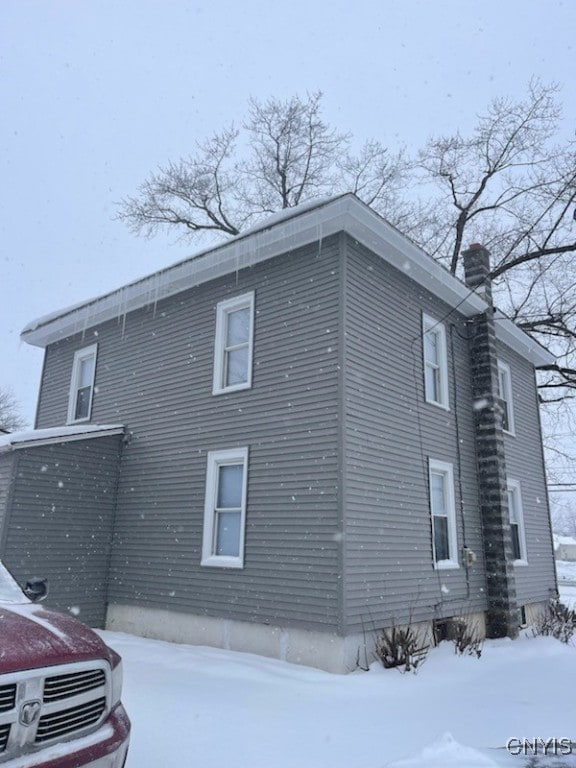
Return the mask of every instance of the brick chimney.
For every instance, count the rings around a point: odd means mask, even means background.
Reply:
[[[477,457],[480,508],[482,520],[488,603],[487,622],[487,637],[516,637],[518,633],[519,617],[516,593],[508,503],[503,428],[503,412],[498,393],[498,374],[494,314],[490,276],[490,255],[487,249],[474,243],[463,255],[466,284],[487,302],[487,310],[469,321],[469,346],[474,406],[476,451]]]
[[[485,300],[488,304],[492,306],[492,297],[490,273],[490,254],[488,250],[477,242],[469,246],[468,250],[462,252],[464,262],[465,278],[466,285],[473,290]]]

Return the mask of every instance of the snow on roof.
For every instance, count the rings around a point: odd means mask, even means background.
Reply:
[[[556,546],[562,545],[567,546],[565,545],[572,546],[576,546],[576,538],[568,536],[562,536],[554,534],[554,542]]]
[[[321,207],[346,196],[346,193],[339,195],[313,199],[290,208],[285,208],[270,215],[263,220],[243,231],[238,237],[246,237],[263,230],[268,229],[277,224],[288,220],[308,211]]]
[[[32,446],[86,439],[90,437],[99,437],[114,434],[122,434],[124,430],[124,425],[75,425],[33,430],[27,430],[5,434],[0,434],[0,453]]]
[[[485,311],[487,306],[483,299],[472,291],[414,243],[353,194],[347,193],[340,196],[311,201],[277,213],[245,232],[221,244],[214,246],[109,293],[38,318],[24,328],[21,335],[27,343],[42,347],[107,321],[121,317],[132,311],[206,282],[286,253],[344,231],[395,268],[408,274],[416,282],[468,318]],[[553,356],[510,321],[502,316],[496,326],[497,337],[535,365],[551,364]]]

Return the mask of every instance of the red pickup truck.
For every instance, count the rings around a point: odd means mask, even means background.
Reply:
[[[97,634],[71,616],[45,609],[33,602],[44,597],[46,590],[42,582],[30,583],[24,593],[0,562],[0,768],[123,768],[127,757],[130,729],[130,722],[121,703],[122,665],[119,655],[107,646]]]

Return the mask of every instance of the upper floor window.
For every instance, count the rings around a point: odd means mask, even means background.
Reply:
[[[251,387],[254,313],[254,292],[249,293],[221,302],[217,306],[214,367],[213,394],[217,394]]]
[[[436,568],[458,568],[456,519],[453,471],[452,464],[440,461],[429,459],[429,479],[430,505],[432,520],[433,544],[434,563]]]
[[[503,430],[514,435],[514,419],[512,393],[511,376],[510,367],[505,363],[498,361],[498,394],[503,407]]]
[[[97,344],[79,350],[75,353],[72,371],[68,411],[68,423],[90,420],[92,405],[94,390],[94,383],[96,367]]]
[[[449,408],[446,334],[444,325],[438,322],[429,316],[423,314],[423,346],[425,398],[427,402],[433,403],[447,409]]]
[[[246,504],[248,448],[208,452],[202,556],[201,565],[243,568]]]
[[[512,480],[508,480],[507,487],[507,493],[512,544],[512,550],[514,561],[518,564],[527,564],[527,560],[525,536],[522,501],[519,482]]]

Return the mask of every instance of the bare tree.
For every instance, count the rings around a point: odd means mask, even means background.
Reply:
[[[555,87],[532,81],[526,100],[495,99],[470,137],[455,136],[433,138],[419,154],[420,183],[426,185],[428,208],[426,217],[421,216],[423,205],[413,215],[411,233],[433,256],[446,263],[453,275],[459,271],[462,250],[466,243],[480,242],[489,248],[495,260],[492,271],[497,303],[518,325],[552,351],[558,362],[543,370],[540,384],[548,400],[576,389],[576,271],[573,266],[573,255],[576,250],[576,226],[573,221],[576,198],[576,146],[573,141],[555,142],[561,116]]]
[[[118,215],[136,234],[155,235],[159,230],[178,231],[183,238],[211,232],[231,237],[272,212],[292,207],[311,199],[351,191],[367,202],[385,212],[397,205],[397,194],[405,166],[400,152],[394,156],[377,141],[368,141],[356,155],[352,150],[352,137],[331,128],[321,115],[321,93],[317,92],[303,99],[296,97],[286,100],[250,101],[247,116],[240,130],[232,126],[197,144],[194,154],[160,168],[143,183],[134,196],[125,198],[119,205]]]
[[[11,432],[23,428],[26,423],[20,413],[17,401],[9,390],[0,388],[0,431],[7,432]]]
[[[570,484],[556,484],[552,483],[550,486],[550,504],[552,524],[554,532],[559,535],[576,537],[576,488]]]
[[[401,151],[393,155],[378,141],[367,141],[358,152],[352,152],[352,137],[331,128],[321,116],[321,93],[286,100],[250,101],[247,116],[240,129],[231,127],[198,144],[194,154],[157,170],[142,184],[135,196],[124,199],[117,214],[138,234],[152,235],[163,229],[194,237],[207,232],[231,237],[270,213],[319,197],[351,190],[458,275],[462,249],[472,242],[481,242],[493,253],[494,294],[500,309],[556,355],[556,363],[540,371],[542,397],[552,401],[576,394],[576,271],[572,265],[576,244],[576,226],[573,218],[576,201],[576,144],[572,141],[557,142],[561,116],[556,86],[533,81],[522,100],[494,99],[470,136],[459,135],[432,138],[412,162]]]

